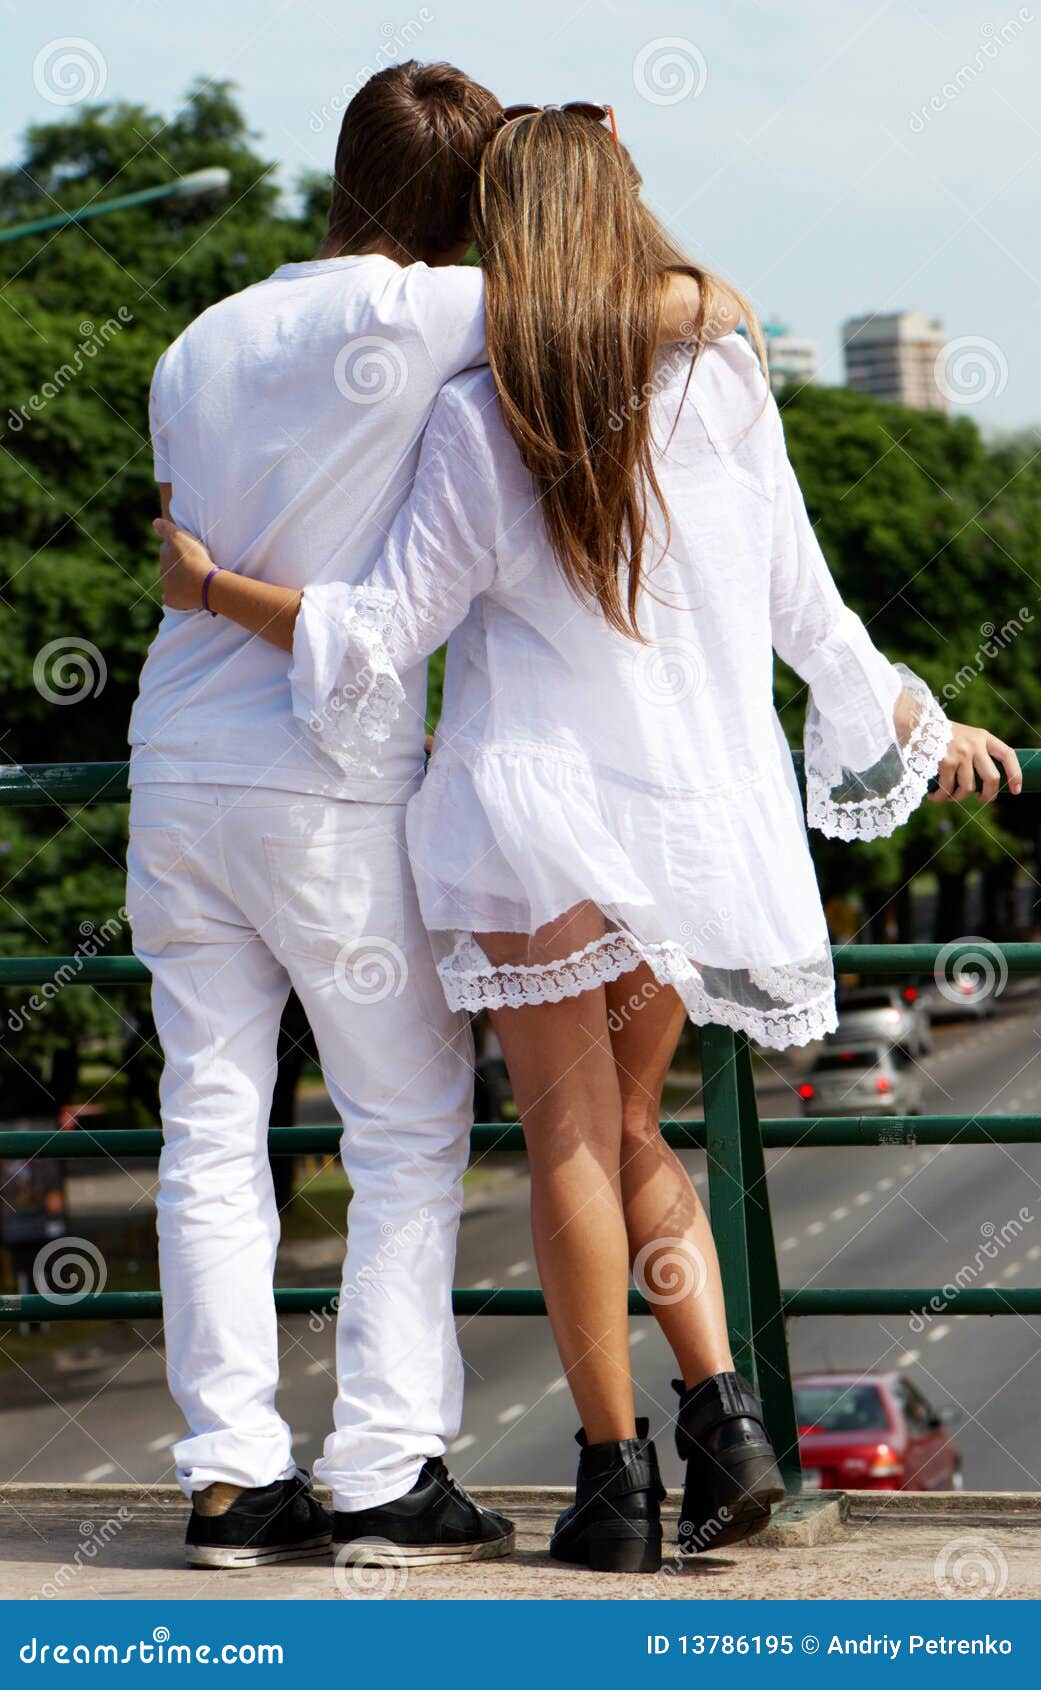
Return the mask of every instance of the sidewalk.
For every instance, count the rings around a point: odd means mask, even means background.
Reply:
[[[438,1599],[748,1599],[1041,1597],[1041,1494],[922,1493],[832,1493],[781,1506],[769,1531],[752,1543],[687,1560],[669,1557],[658,1576],[595,1575],[558,1566],[545,1553],[552,1520],[570,1495],[537,1487],[475,1492],[485,1504],[504,1509],[518,1524],[518,1550],[511,1560],[453,1568],[335,1568],[331,1559],[257,1570],[215,1573],[184,1568],[182,1543],[187,1505],[173,1486],[133,1491],[106,1485],[0,1487],[0,1599]],[[675,1505],[666,1523],[666,1545],[675,1541]]]

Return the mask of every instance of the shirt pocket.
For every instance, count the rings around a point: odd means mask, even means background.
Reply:
[[[364,956],[370,953],[377,968],[383,955],[395,969],[405,934],[405,893],[403,847],[395,834],[386,830],[354,827],[308,839],[265,836],[263,842],[273,897],[274,926],[280,949],[289,955],[321,961],[342,970],[349,962],[352,972],[364,967]]]
[[[127,889],[126,904],[135,953],[158,954],[175,942],[198,943],[205,936],[187,836],[176,827],[137,824],[131,826],[127,854]]]

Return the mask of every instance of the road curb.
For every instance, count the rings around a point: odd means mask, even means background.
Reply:
[[[844,1527],[876,1521],[880,1524],[966,1522],[978,1520],[1014,1525],[1041,1522],[1041,1492],[885,1492],[854,1490],[811,1492],[786,1499],[775,1508],[770,1526],[753,1540],[757,1545],[782,1547],[811,1546],[836,1535]],[[185,1509],[187,1501],[177,1484],[145,1484],[18,1482],[0,1485],[0,1503],[13,1507],[81,1508],[88,1513],[125,1504],[136,1508]],[[573,1501],[573,1490],[562,1486],[477,1486],[467,1487],[476,1500],[484,1506],[526,1516],[558,1511]],[[672,1491],[663,1510],[667,1517],[678,1513],[680,1494]],[[330,1492],[318,1484],[314,1493],[328,1506],[331,1502]]]

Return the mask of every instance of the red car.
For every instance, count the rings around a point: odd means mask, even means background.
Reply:
[[[962,1488],[962,1459],[951,1430],[962,1419],[958,1409],[933,1410],[916,1386],[900,1373],[848,1373],[807,1374],[793,1380],[804,1483],[808,1489],[949,1490]]]

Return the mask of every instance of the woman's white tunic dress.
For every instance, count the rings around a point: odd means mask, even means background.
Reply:
[[[411,862],[448,1001],[467,1010],[561,1000],[647,963],[659,981],[674,986],[695,1023],[724,1023],[775,1049],[811,1041],[837,1025],[829,943],[790,752],[773,706],[774,651],[807,682],[806,795],[809,822],[831,837],[868,839],[890,833],[918,804],[950,738],[947,721],[921,681],[877,652],[860,618],[844,606],[817,543],[786,453],[780,417],[748,345],[732,335],[703,349],[690,375],[690,354],[675,350],[660,360],[650,404],[670,530],[665,550],[661,518],[639,613],[646,644],[616,633],[566,586],[547,540],[531,481],[502,422],[489,370],[463,375],[443,389],[428,427],[414,492],[368,582],[307,588],[298,617],[291,677],[295,712],[341,769],[378,768],[380,744],[405,697],[400,677],[450,636],[443,712],[428,773],[407,814]],[[523,960],[493,967],[480,942],[484,933],[531,935]],[[893,708],[903,686],[916,699],[915,728],[902,747],[894,731]],[[566,937],[576,926],[593,935],[576,948]],[[581,924],[557,922],[575,909],[586,911]]]

